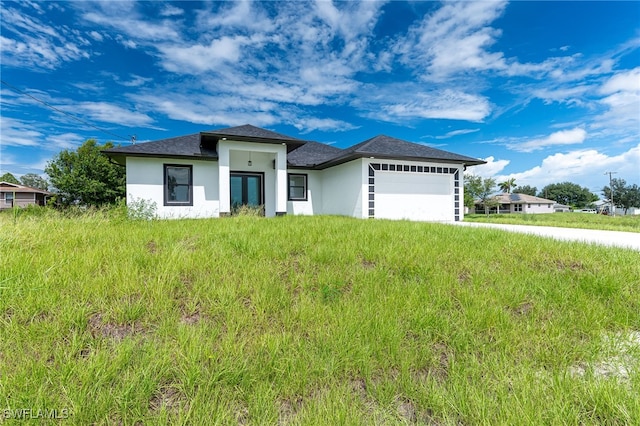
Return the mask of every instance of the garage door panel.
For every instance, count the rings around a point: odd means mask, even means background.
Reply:
[[[427,221],[452,221],[454,212],[452,191],[453,181],[450,175],[428,175],[413,173],[377,173],[375,181],[375,218],[420,220]]]

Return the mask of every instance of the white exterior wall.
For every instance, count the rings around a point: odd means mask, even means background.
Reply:
[[[218,162],[209,161],[177,159],[126,157],[126,178],[127,200],[128,204],[137,200],[143,200],[156,203],[159,218],[188,218],[217,217],[219,213],[218,174]],[[193,193],[193,206],[164,206],[164,164],[192,165]]]
[[[522,208],[522,212],[530,214],[547,213],[554,213],[553,204],[531,203],[521,203],[523,204]],[[511,205],[511,211],[514,212],[514,205]]]
[[[230,203],[230,173],[235,172],[264,173],[264,200],[265,213],[267,217],[275,216],[276,212],[287,212],[287,181],[286,158],[286,145],[245,142],[236,142],[229,140],[219,140],[218,145],[218,150],[220,173],[220,178],[218,182],[218,191],[221,195],[220,204],[220,212],[227,213],[231,212]],[[251,159],[252,166],[247,165]]]
[[[366,174],[368,173],[367,164],[361,159],[357,159],[352,161],[323,170],[321,175],[322,185],[322,214],[344,215],[359,218],[368,217],[364,202],[363,194],[366,194]]]
[[[288,173],[297,174],[303,174],[307,175],[307,201],[287,201],[287,214],[298,215],[307,215],[322,214],[322,195],[323,185],[321,171],[307,170],[298,170],[292,169],[287,171]]]
[[[374,182],[374,217],[386,219],[403,219],[421,221],[452,222],[456,220],[455,193],[455,174],[450,171],[453,169],[458,170],[458,203],[457,212],[458,220],[464,220],[463,166],[459,165],[436,163],[397,161],[380,160],[370,159],[367,163],[394,164],[403,166],[403,171],[376,170]],[[436,172],[419,172],[417,167],[436,167]],[[437,173],[438,169],[446,168],[448,173]],[[409,171],[404,171],[404,165],[409,165]]]

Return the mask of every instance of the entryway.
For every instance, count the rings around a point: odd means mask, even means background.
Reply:
[[[264,202],[264,173],[232,172],[230,175],[230,202],[232,212],[237,211],[240,207],[244,206],[256,208],[263,208]]]

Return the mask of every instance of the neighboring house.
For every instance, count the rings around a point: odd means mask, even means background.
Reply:
[[[601,214],[611,214],[611,202],[604,200],[599,200],[593,203],[597,210]],[[640,215],[640,207],[631,207],[626,209],[619,207],[615,207],[615,215],[621,216],[628,215]]]
[[[504,193],[495,196],[500,204],[498,209],[492,208],[489,212],[506,213],[527,213],[531,214],[544,213],[553,213],[554,209],[555,201],[520,193]],[[484,213],[484,209],[480,202],[476,200],[475,213]]]
[[[105,154],[126,167],[127,201],[144,200],[156,203],[158,215],[162,218],[217,217],[231,214],[240,205],[261,206],[266,216],[331,214],[365,218],[379,218],[450,222],[463,220],[463,173],[466,166],[481,165],[484,161],[385,136],[378,136],[346,149],[291,137],[249,125],[245,125],[105,150]]]
[[[554,213],[555,212],[571,212],[571,207],[567,205],[556,203],[553,206]]]
[[[45,206],[47,197],[51,195],[50,192],[22,185],[6,182],[2,182],[0,182],[0,210],[5,209],[10,209],[15,206],[20,207],[25,207],[29,205],[36,205]]]

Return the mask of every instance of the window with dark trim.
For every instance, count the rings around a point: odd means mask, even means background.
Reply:
[[[291,172],[288,176],[288,200],[293,201],[307,201],[307,174],[292,174]]]
[[[193,206],[193,173],[191,165],[186,165],[164,164],[164,206]]]

